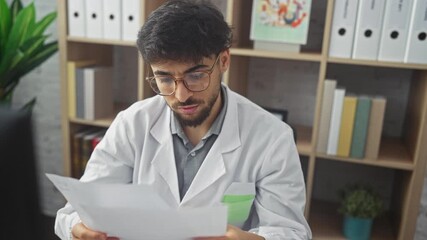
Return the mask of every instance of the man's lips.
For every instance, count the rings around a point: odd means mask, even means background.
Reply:
[[[178,108],[178,111],[182,112],[184,114],[191,114],[195,113],[198,107],[198,105],[196,104],[194,104],[192,105],[179,106]]]

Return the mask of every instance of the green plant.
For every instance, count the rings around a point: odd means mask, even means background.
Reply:
[[[27,6],[23,7],[21,0],[13,0],[9,7],[5,0],[0,0],[0,105],[4,105],[9,106],[12,98],[13,92],[22,77],[44,62],[58,50],[58,45],[57,41],[45,43],[49,36],[44,34],[47,27],[53,22],[56,17],[56,12],[49,13],[36,23],[36,18],[35,7],[33,2]],[[30,108],[36,103],[34,98],[23,107]]]
[[[339,211],[340,213],[354,217],[363,218],[369,218],[373,219],[380,215],[384,210],[384,204],[382,199],[372,188],[368,186],[358,185],[349,185],[344,188],[340,190],[341,204]]]

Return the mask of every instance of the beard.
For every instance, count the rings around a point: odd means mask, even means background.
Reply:
[[[190,119],[186,118],[185,118],[180,114],[175,111],[174,112],[176,117],[180,123],[182,127],[196,127],[202,124],[210,115],[213,107],[220,93],[220,89],[219,89],[216,94],[212,95],[208,100],[207,102],[207,106],[203,107],[197,115]],[[190,98],[183,102],[178,102],[171,105],[172,110],[176,109],[180,106],[183,106],[195,104],[199,104],[200,107],[204,102],[203,100],[193,99],[194,98]]]

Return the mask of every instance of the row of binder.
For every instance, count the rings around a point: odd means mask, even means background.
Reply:
[[[140,0],[68,0],[68,35],[75,37],[83,37],[101,39],[116,40],[135,41],[140,27]]]
[[[330,57],[346,58],[412,63],[427,64],[427,0],[336,0],[334,10],[329,52]]]

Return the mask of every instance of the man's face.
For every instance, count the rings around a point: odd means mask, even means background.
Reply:
[[[225,58],[229,57],[228,52],[220,54],[218,62],[214,65],[217,56],[212,56],[209,58],[203,58],[200,63],[185,63],[173,61],[167,61],[151,65],[154,75],[163,75],[167,74],[181,80],[184,73],[188,73],[196,71],[207,71],[213,66],[211,75],[210,76],[210,84],[206,90],[199,92],[193,92],[187,89],[182,81],[177,81],[176,91],[170,96],[164,96],[165,99],[170,108],[174,111],[176,116],[184,128],[186,126],[195,127],[201,125],[212,113],[217,114],[221,106],[219,101],[220,97],[221,80],[222,74],[226,69],[221,65]]]

